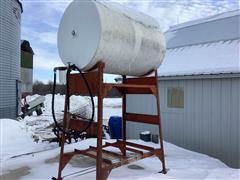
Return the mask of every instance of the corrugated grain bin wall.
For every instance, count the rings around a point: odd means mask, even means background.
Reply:
[[[16,118],[17,113],[19,108],[20,82],[20,33],[21,19],[22,7],[21,3],[17,0],[0,0],[0,118]]]

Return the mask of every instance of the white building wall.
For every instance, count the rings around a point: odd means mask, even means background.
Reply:
[[[163,127],[164,139],[179,146],[195,151],[207,154],[220,159],[231,167],[240,167],[240,143],[239,139],[240,135],[240,74],[238,77],[224,78],[203,78],[197,79],[163,80],[159,82],[161,108],[161,112]],[[127,95],[127,112],[143,113],[152,114],[156,114],[156,110],[154,98],[148,95]],[[167,87],[184,87],[184,108],[182,109],[167,107]],[[153,133],[158,134],[158,129],[156,126],[132,122],[127,122],[127,138],[139,138],[139,133],[145,130],[149,130]]]

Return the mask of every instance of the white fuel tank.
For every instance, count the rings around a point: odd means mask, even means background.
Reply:
[[[144,14],[122,6],[121,4],[99,1],[95,1],[91,0],[85,1],[74,0],[65,11],[60,24],[58,32],[58,50],[62,60],[65,65],[69,63],[74,64],[84,71],[91,69],[97,62],[101,61],[105,63],[105,73],[135,76],[143,75],[151,70],[160,66],[164,57],[166,49],[165,39],[159,27],[159,24],[151,17]]]

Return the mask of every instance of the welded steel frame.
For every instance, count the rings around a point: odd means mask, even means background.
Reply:
[[[109,84],[103,82],[104,64],[100,62],[91,70],[84,73],[85,76],[90,86],[93,95],[98,97],[98,105],[97,122],[95,122],[88,132],[97,137],[97,147],[90,146],[87,150],[78,150],[76,149],[72,152],[64,153],[65,137],[61,135],[61,142],[60,157],[58,173],[58,180],[62,179],[62,172],[64,168],[74,155],[81,154],[96,159],[96,180],[106,180],[113,169],[132,162],[141,159],[155,155],[161,161],[162,165],[161,173],[166,174],[165,159],[164,154],[163,137],[160,112],[160,103],[158,86],[157,69],[150,72],[145,76],[133,78],[127,78],[123,75],[121,84]],[[122,94],[122,121],[123,139],[112,143],[105,143],[103,146],[102,137],[103,115],[103,100],[107,95],[108,92],[115,87]],[[132,121],[137,122],[157,125],[159,128],[160,148],[156,149],[146,146],[126,141],[126,121]],[[147,115],[127,113],[126,108],[126,94],[151,94],[156,97],[157,115]],[[79,74],[70,74],[69,79],[69,97],[65,96],[65,102],[63,126],[67,128],[69,99],[71,95],[78,94],[87,94],[87,89],[84,84],[83,80]],[[71,119],[69,128],[76,130],[83,128],[85,122],[74,119]],[[112,163],[109,159],[103,157],[103,154],[119,158],[119,162]],[[121,154],[103,149],[110,146],[120,149]],[[137,154],[137,157],[129,159],[126,157],[127,151]],[[152,76],[149,74],[155,74]],[[144,152],[140,150],[141,148]]]

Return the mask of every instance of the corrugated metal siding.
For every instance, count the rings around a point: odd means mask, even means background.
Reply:
[[[220,159],[224,162],[232,167],[240,167],[240,144],[239,140],[240,134],[240,78],[224,78],[220,79],[176,80],[161,81],[160,83],[161,113],[162,117],[164,138],[165,140],[191,150],[207,154]],[[137,112],[155,114],[156,110],[154,106],[153,99],[149,96],[129,95],[127,101],[127,112]],[[167,87],[173,87],[175,86],[179,86],[184,88],[184,109],[167,108]],[[149,130],[154,133],[158,133],[157,127],[132,122],[128,122],[127,131],[128,138],[138,138],[138,133],[144,130]]]
[[[16,98],[17,100],[16,93],[16,80],[6,79],[4,79],[0,78],[0,118],[16,118],[16,113],[17,115],[16,108]]]
[[[9,107],[13,105],[13,103],[15,107],[16,105],[16,81],[7,79],[1,79],[0,94],[1,95],[0,98],[0,102],[1,102],[0,106],[1,108],[4,107]]]
[[[127,112],[143,114],[155,115],[157,114],[156,103],[155,97],[154,97],[151,95],[127,95],[127,103],[126,101],[127,107],[126,105]],[[156,132],[154,133],[158,134],[158,127],[154,125],[145,124],[133,122],[128,121],[130,122],[127,122],[127,137],[131,139],[134,139],[139,138],[139,133],[146,130],[153,132]]]
[[[17,83],[20,79],[20,33],[21,9],[19,3],[15,0],[1,0],[0,3],[0,118],[16,118],[17,110],[18,107],[17,102]]]
[[[6,108],[0,108],[1,119],[2,118],[6,118],[15,119],[16,117],[16,108],[14,107],[8,107]]]

